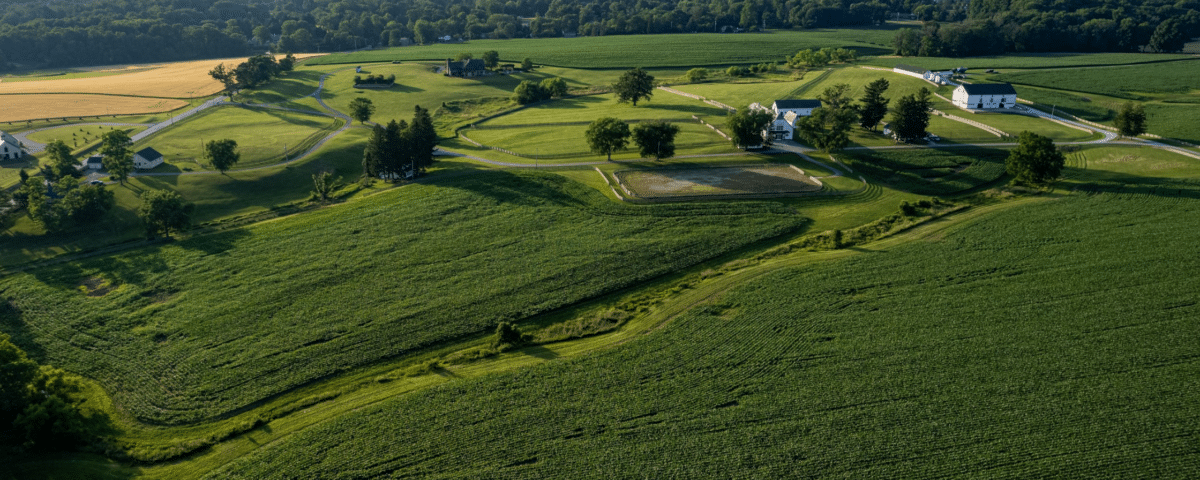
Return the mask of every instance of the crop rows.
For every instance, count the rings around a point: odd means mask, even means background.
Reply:
[[[495,172],[411,187],[364,201],[290,219],[11,277],[0,283],[0,296],[13,306],[0,312],[5,331],[18,330],[45,352],[48,362],[101,380],[121,406],[140,419],[152,422],[183,423],[217,416],[317,379],[448,340],[485,333],[501,320],[518,320],[686,267],[763,238],[793,231],[805,221],[781,206],[766,204],[708,204],[635,208],[614,204],[592,189],[555,176]],[[89,277],[101,277],[117,288],[103,297],[87,297],[76,287]]]
[[[922,149],[918,150],[901,150],[857,152],[848,155],[852,160],[852,166],[866,175],[897,189],[924,195],[937,195],[952,194],[980,186],[996,180],[1005,174],[1004,160],[1008,153],[1000,149],[964,149],[946,150]]]
[[[741,285],[715,303],[696,308],[658,332],[605,353],[457,383],[389,401],[298,434],[211,473],[210,478],[268,478],[284,470],[297,477],[578,478],[656,477],[711,478],[964,478],[1117,477],[1194,478],[1199,474],[1200,362],[1196,356],[1200,247],[1190,236],[1200,224],[1196,197],[1104,194],[1074,197],[1007,210],[932,242],[916,242],[877,253],[778,271]]]
[[[1187,93],[1200,89],[1200,77],[1196,73],[1200,68],[1200,61],[1179,61],[1148,65],[1022,72],[998,75],[993,80],[1064,90],[1102,94],[1122,98],[1139,99],[1143,97],[1137,93]]]

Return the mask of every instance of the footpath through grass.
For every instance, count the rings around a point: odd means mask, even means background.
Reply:
[[[247,228],[14,275],[0,281],[0,324],[23,348],[46,362],[100,380],[123,412],[150,423],[180,424],[218,417],[304,384],[378,361],[491,330],[498,321],[521,319],[606,293],[731,252],[758,240],[797,231],[808,221],[787,208],[767,203],[699,204],[632,207],[614,204],[592,189],[556,176],[491,172],[450,178],[379,194],[357,202]]]
[[[283,472],[299,477],[436,475],[440,478],[607,478],[648,473],[664,477],[889,477],[922,478],[1142,476],[1191,479],[1200,474],[1200,454],[1195,447],[1200,408],[1194,382],[1200,372],[1193,341],[1200,332],[1194,293],[1199,289],[1200,248],[1187,233],[1200,227],[1200,192],[1194,183],[1179,183],[1170,191],[1129,189],[1096,195],[1080,195],[1004,210],[979,222],[905,244],[891,244],[837,260],[776,270],[702,303],[661,330],[604,353],[471,379],[388,401],[278,441],[211,474],[210,478],[260,478]]]

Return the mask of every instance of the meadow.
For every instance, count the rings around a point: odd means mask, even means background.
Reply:
[[[1187,234],[1200,226],[1199,192],[1191,182],[1178,184],[1179,193],[1138,191],[1046,199],[996,211],[971,224],[934,231],[919,241],[895,243],[825,261],[819,259],[742,276],[726,294],[705,297],[662,329],[606,352],[464,380],[390,400],[282,439],[210,473],[207,478],[264,478],[284,470],[298,477],[380,477],[435,476],[439,478],[611,478],[615,476],[706,477],[713,473],[744,478],[827,478],[872,477],[934,478],[1123,477],[1190,478],[1200,475],[1200,456],[1192,440],[1200,410],[1193,389],[1200,367],[1195,355],[1196,319],[1200,246]]]
[[[1083,67],[1140,64],[1168,62],[1179,60],[1194,59],[1192,55],[1182,54],[1135,53],[1016,53],[999,56],[987,56],[956,58],[944,57],[904,57],[882,56],[864,59],[862,63],[893,69],[898,64],[908,64],[932,70],[948,70],[961,67],[977,70],[984,69],[1054,69],[1068,67]]]
[[[1114,97],[1138,100],[1149,99],[1145,94],[1189,94],[1200,89],[1200,61],[1191,60],[1147,65],[1106,67],[1079,69],[1061,69],[1025,72],[1016,72],[990,76],[989,80],[1087,93],[1103,94]]]
[[[61,127],[42,131],[28,135],[28,139],[44,144],[57,140],[62,140],[77,153],[81,150],[91,146],[98,145],[103,134],[116,129],[125,130],[130,136],[145,129],[145,126],[116,126],[94,125],[81,125],[83,126]]]
[[[171,111],[189,105],[187,101],[176,99],[107,95],[73,94],[22,94],[0,96],[4,106],[0,111],[0,122],[13,122],[42,119],[106,115],[125,115],[164,112]]]
[[[185,122],[147,138],[132,146],[135,151],[150,146],[164,155],[167,165],[159,167],[154,171],[167,171],[173,167],[183,171],[212,170],[212,166],[203,160],[203,142],[229,138],[236,141],[241,158],[235,168],[249,168],[283,162],[286,152],[292,156],[305,150],[340,126],[343,122],[334,118],[268,109],[256,109],[233,106],[222,106],[208,109]]]
[[[765,203],[625,207],[610,202],[593,189],[553,175],[495,172],[456,176],[382,193],[346,205],[173,243],[16,274],[0,280],[1,325],[26,349],[56,365],[101,381],[125,414],[156,424],[183,424],[225,415],[307,383],[378,361],[491,331],[498,321],[519,320],[666,274],[768,238],[799,231],[807,221],[787,208]],[[103,285],[98,291],[80,287],[86,281]]]
[[[505,149],[532,159],[549,160],[559,163],[576,161],[583,162],[605,161],[607,156],[590,152],[585,135],[588,125],[542,125],[544,126],[463,130],[462,134],[484,145]],[[681,129],[675,140],[676,156],[717,154],[721,153],[740,154],[740,150],[733,147],[730,142],[696,120],[672,122]],[[613,153],[613,160],[627,160],[641,158],[637,146],[631,142],[627,148]]]
[[[898,24],[889,24],[873,29],[816,29],[800,31],[771,31],[760,33],[728,34],[705,33],[661,35],[626,35],[595,37],[494,40],[474,40],[459,44],[437,44],[328,55],[309,61],[311,65],[407,61],[443,61],[463,52],[472,52],[477,55],[489,50],[499,51],[501,61],[519,64],[526,57],[538,65],[591,69],[644,67],[681,67],[780,62],[806,48],[841,47],[855,49],[862,55],[874,55],[888,52]]]

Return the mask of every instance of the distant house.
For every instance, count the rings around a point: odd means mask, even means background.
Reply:
[[[461,61],[457,61],[447,58],[444,72],[445,76],[461,77],[465,78],[470,77],[482,76],[486,74],[486,69],[482,59],[469,59]]]
[[[92,170],[98,170],[102,169],[103,165],[103,157],[98,155],[96,156],[92,156],[88,158],[84,161],[82,165],[83,169]]]
[[[136,153],[133,156],[134,167],[138,169],[151,169],[161,165],[164,161],[163,155],[152,148],[148,147]]]
[[[362,73],[362,68],[361,66],[357,66],[355,70],[355,73]]]
[[[24,156],[24,152],[16,138],[6,132],[0,131],[0,160],[13,160],[22,158]]]
[[[764,138],[769,138],[775,140],[793,140],[797,118],[812,116],[813,110],[822,106],[821,100],[802,99],[798,100],[775,100],[769,109],[757,103],[750,105],[751,109],[763,111],[773,114],[774,118],[764,133]]]
[[[959,108],[968,109],[1003,109],[1015,107],[1017,100],[1017,94],[1011,84],[1004,83],[1002,84],[961,84],[953,92],[952,103]]]

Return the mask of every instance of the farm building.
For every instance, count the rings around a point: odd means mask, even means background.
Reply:
[[[757,103],[751,105],[750,108],[768,112],[773,114],[774,118],[764,133],[764,137],[776,140],[793,140],[796,121],[799,117],[811,116],[813,110],[822,106],[820,100],[775,100],[769,109]]]
[[[135,152],[133,159],[135,168],[142,169],[150,169],[161,165],[164,161],[163,155],[152,148],[148,147],[136,153]]]
[[[24,154],[19,142],[10,134],[6,132],[0,131],[0,160],[9,160],[20,159]]]
[[[1004,83],[1002,84],[961,84],[953,92],[952,102],[957,107],[965,109],[982,109],[1013,108],[1017,102],[1017,94],[1011,84]]]
[[[98,155],[96,156],[92,156],[88,158],[84,161],[82,165],[83,169],[92,170],[100,170],[103,165],[103,157]]]
[[[469,59],[461,61],[455,61],[447,58],[444,72],[446,76],[463,77],[470,77],[481,76],[486,73],[485,67],[482,59]]]

